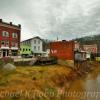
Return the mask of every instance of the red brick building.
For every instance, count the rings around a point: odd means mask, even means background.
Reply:
[[[20,47],[20,39],[21,29],[21,25],[19,24],[18,26],[13,24],[11,23],[13,22],[7,23],[2,21],[2,19],[0,19],[0,57],[5,57],[14,56],[18,56],[19,55]]]
[[[75,43],[74,41],[54,41],[56,42],[51,42],[50,45],[50,56],[56,57],[56,58],[60,59],[73,60],[74,59],[74,55]]]

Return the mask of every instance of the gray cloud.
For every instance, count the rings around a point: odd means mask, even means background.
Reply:
[[[22,40],[38,35],[44,38],[52,39],[56,39],[58,37],[61,39],[70,39],[87,35],[92,34],[98,34],[100,30],[99,25],[100,27],[100,0],[27,0],[0,0],[0,15],[4,20],[9,22],[10,21],[14,22],[15,24],[19,24],[19,22],[22,26]]]

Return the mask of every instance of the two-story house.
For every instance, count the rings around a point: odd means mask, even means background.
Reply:
[[[31,38],[27,40],[21,42],[21,47],[23,45],[27,45],[31,47],[32,53],[33,51],[34,56],[44,56],[46,53],[45,46],[44,45],[45,41],[39,37],[37,36],[32,38]]]
[[[20,39],[21,29],[21,25],[19,24],[20,25],[15,25],[11,23],[13,22],[7,23],[2,21],[2,19],[0,19],[0,57],[18,56],[20,52]]]

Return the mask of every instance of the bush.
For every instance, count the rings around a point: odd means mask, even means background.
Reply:
[[[9,63],[14,64],[14,59],[13,59],[9,57],[3,57],[5,58],[1,58],[0,61],[0,65],[1,65]]]

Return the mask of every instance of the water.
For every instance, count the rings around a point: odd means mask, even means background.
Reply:
[[[100,67],[94,67],[94,70],[86,75],[86,76],[81,77],[83,78],[79,78],[79,79],[74,81],[71,85],[68,91],[68,93],[71,95],[67,95],[67,100],[100,100]]]

